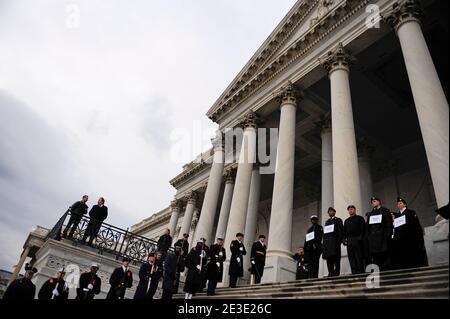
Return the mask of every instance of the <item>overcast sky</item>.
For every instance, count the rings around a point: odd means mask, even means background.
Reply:
[[[94,204],[99,196],[104,196],[109,210],[108,223],[125,228],[168,206],[175,192],[168,181],[181,171],[183,159],[175,162],[171,156],[171,133],[181,128],[191,131],[199,127],[210,133],[216,126],[205,116],[206,112],[265,39],[294,4],[295,0],[74,0],[0,0],[0,268],[10,270],[17,261],[28,232],[36,225],[52,227],[65,210],[85,193],[90,195],[89,206]],[[207,135],[201,145],[208,147]]]

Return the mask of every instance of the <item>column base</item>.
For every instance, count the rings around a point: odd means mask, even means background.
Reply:
[[[264,273],[262,279],[262,283],[274,283],[283,282],[294,281],[296,276],[296,263],[291,257],[273,255],[271,256],[267,256],[266,260],[266,264],[264,269]]]

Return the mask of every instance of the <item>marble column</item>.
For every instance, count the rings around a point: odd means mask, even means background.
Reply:
[[[15,267],[15,268],[8,283],[8,285],[17,278],[19,274],[23,267],[23,265],[25,261],[28,256],[30,251],[30,247],[28,246],[26,246],[22,252],[19,261]]]
[[[294,179],[295,153],[295,136],[297,101],[292,83],[288,83],[277,95],[277,100],[280,104],[281,112],[279,127],[279,140],[278,144],[273,193],[271,213],[269,230],[270,238],[268,242],[268,246],[265,271],[262,282],[283,282],[295,279],[295,264],[292,260],[291,244],[292,236],[292,226]]]
[[[357,142],[360,179],[362,206],[359,210],[358,214],[364,216],[368,212],[372,210],[370,199],[374,194],[373,187],[372,175],[371,170],[371,157],[373,153],[373,147],[364,139],[359,139]]]
[[[173,239],[175,233],[179,215],[181,202],[178,200],[176,199],[171,202],[171,216],[168,227],[170,231],[170,235],[172,236]]]
[[[225,236],[227,228],[230,210],[233,194],[235,179],[235,168],[229,168],[225,174],[225,184],[224,193],[221,206],[219,218],[218,225],[216,233],[216,238],[220,236],[226,237]]]
[[[244,257],[244,265],[248,265],[248,267],[244,267],[244,279],[249,280],[250,276],[250,272],[247,270],[250,266],[250,256],[251,248],[256,239],[257,222],[258,216],[260,198],[261,182],[261,176],[259,170],[259,165],[255,164],[253,168],[251,179],[251,184],[248,204],[247,215],[245,226],[245,230],[244,245],[248,253]]]
[[[179,236],[179,238],[183,238],[183,234],[189,234],[192,221],[192,219],[195,207],[197,198],[197,194],[193,191],[190,191],[186,198],[187,199],[187,203],[185,211]]]
[[[449,108],[447,100],[421,28],[421,21],[423,13],[418,0],[406,0],[396,4],[390,14],[384,19],[395,28],[401,47],[410,83],[427,157],[436,199],[438,208],[449,203],[449,184],[448,180],[449,172]]]
[[[355,59],[347,53],[341,43],[337,48],[329,53],[326,59],[322,60],[322,65],[326,68],[329,73],[331,88],[331,99],[333,162],[333,193],[334,207],[337,211],[336,215],[344,220],[348,217],[347,212],[347,205],[354,204],[359,211],[361,208],[361,193],[359,172],[357,151],[349,79],[349,71],[350,65]]]
[[[205,238],[208,245],[213,241],[212,234],[217,208],[218,200],[221,188],[224,163],[224,150],[222,134],[219,132],[218,136],[214,139],[212,141],[214,148],[214,157],[206,190],[200,216],[195,235],[196,242],[201,238]]]

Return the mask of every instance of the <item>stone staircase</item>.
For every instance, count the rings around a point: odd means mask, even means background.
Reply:
[[[219,299],[270,299],[274,298],[289,299],[324,299],[359,298],[363,299],[374,298],[392,298],[396,299],[417,298],[449,299],[449,264],[440,266],[420,268],[380,272],[379,288],[367,288],[366,281],[368,274],[348,275],[332,278],[311,279],[273,284],[264,284],[240,286],[234,289],[226,288],[217,288],[215,296],[206,296],[206,293],[197,294],[196,299],[210,298]],[[182,293],[175,296],[175,298],[183,298]]]

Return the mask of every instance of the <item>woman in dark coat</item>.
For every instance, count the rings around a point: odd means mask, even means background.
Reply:
[[[204,283],[206,269],[207,259],[207,255],[204,249],[204,243],[200,240],[187,256],[187,264],[188,270],[184,287],[185,299],[191,299],[193,295],[201,291]]]
[[[183,255],[184,251],[181,243],[175,243],[175,253],[169,253],[166,258],[164,266],[163,288],[162,299],[172,299],[173,294],[178,293],[180,278],[181,273],[185,270],[185,263]]]

